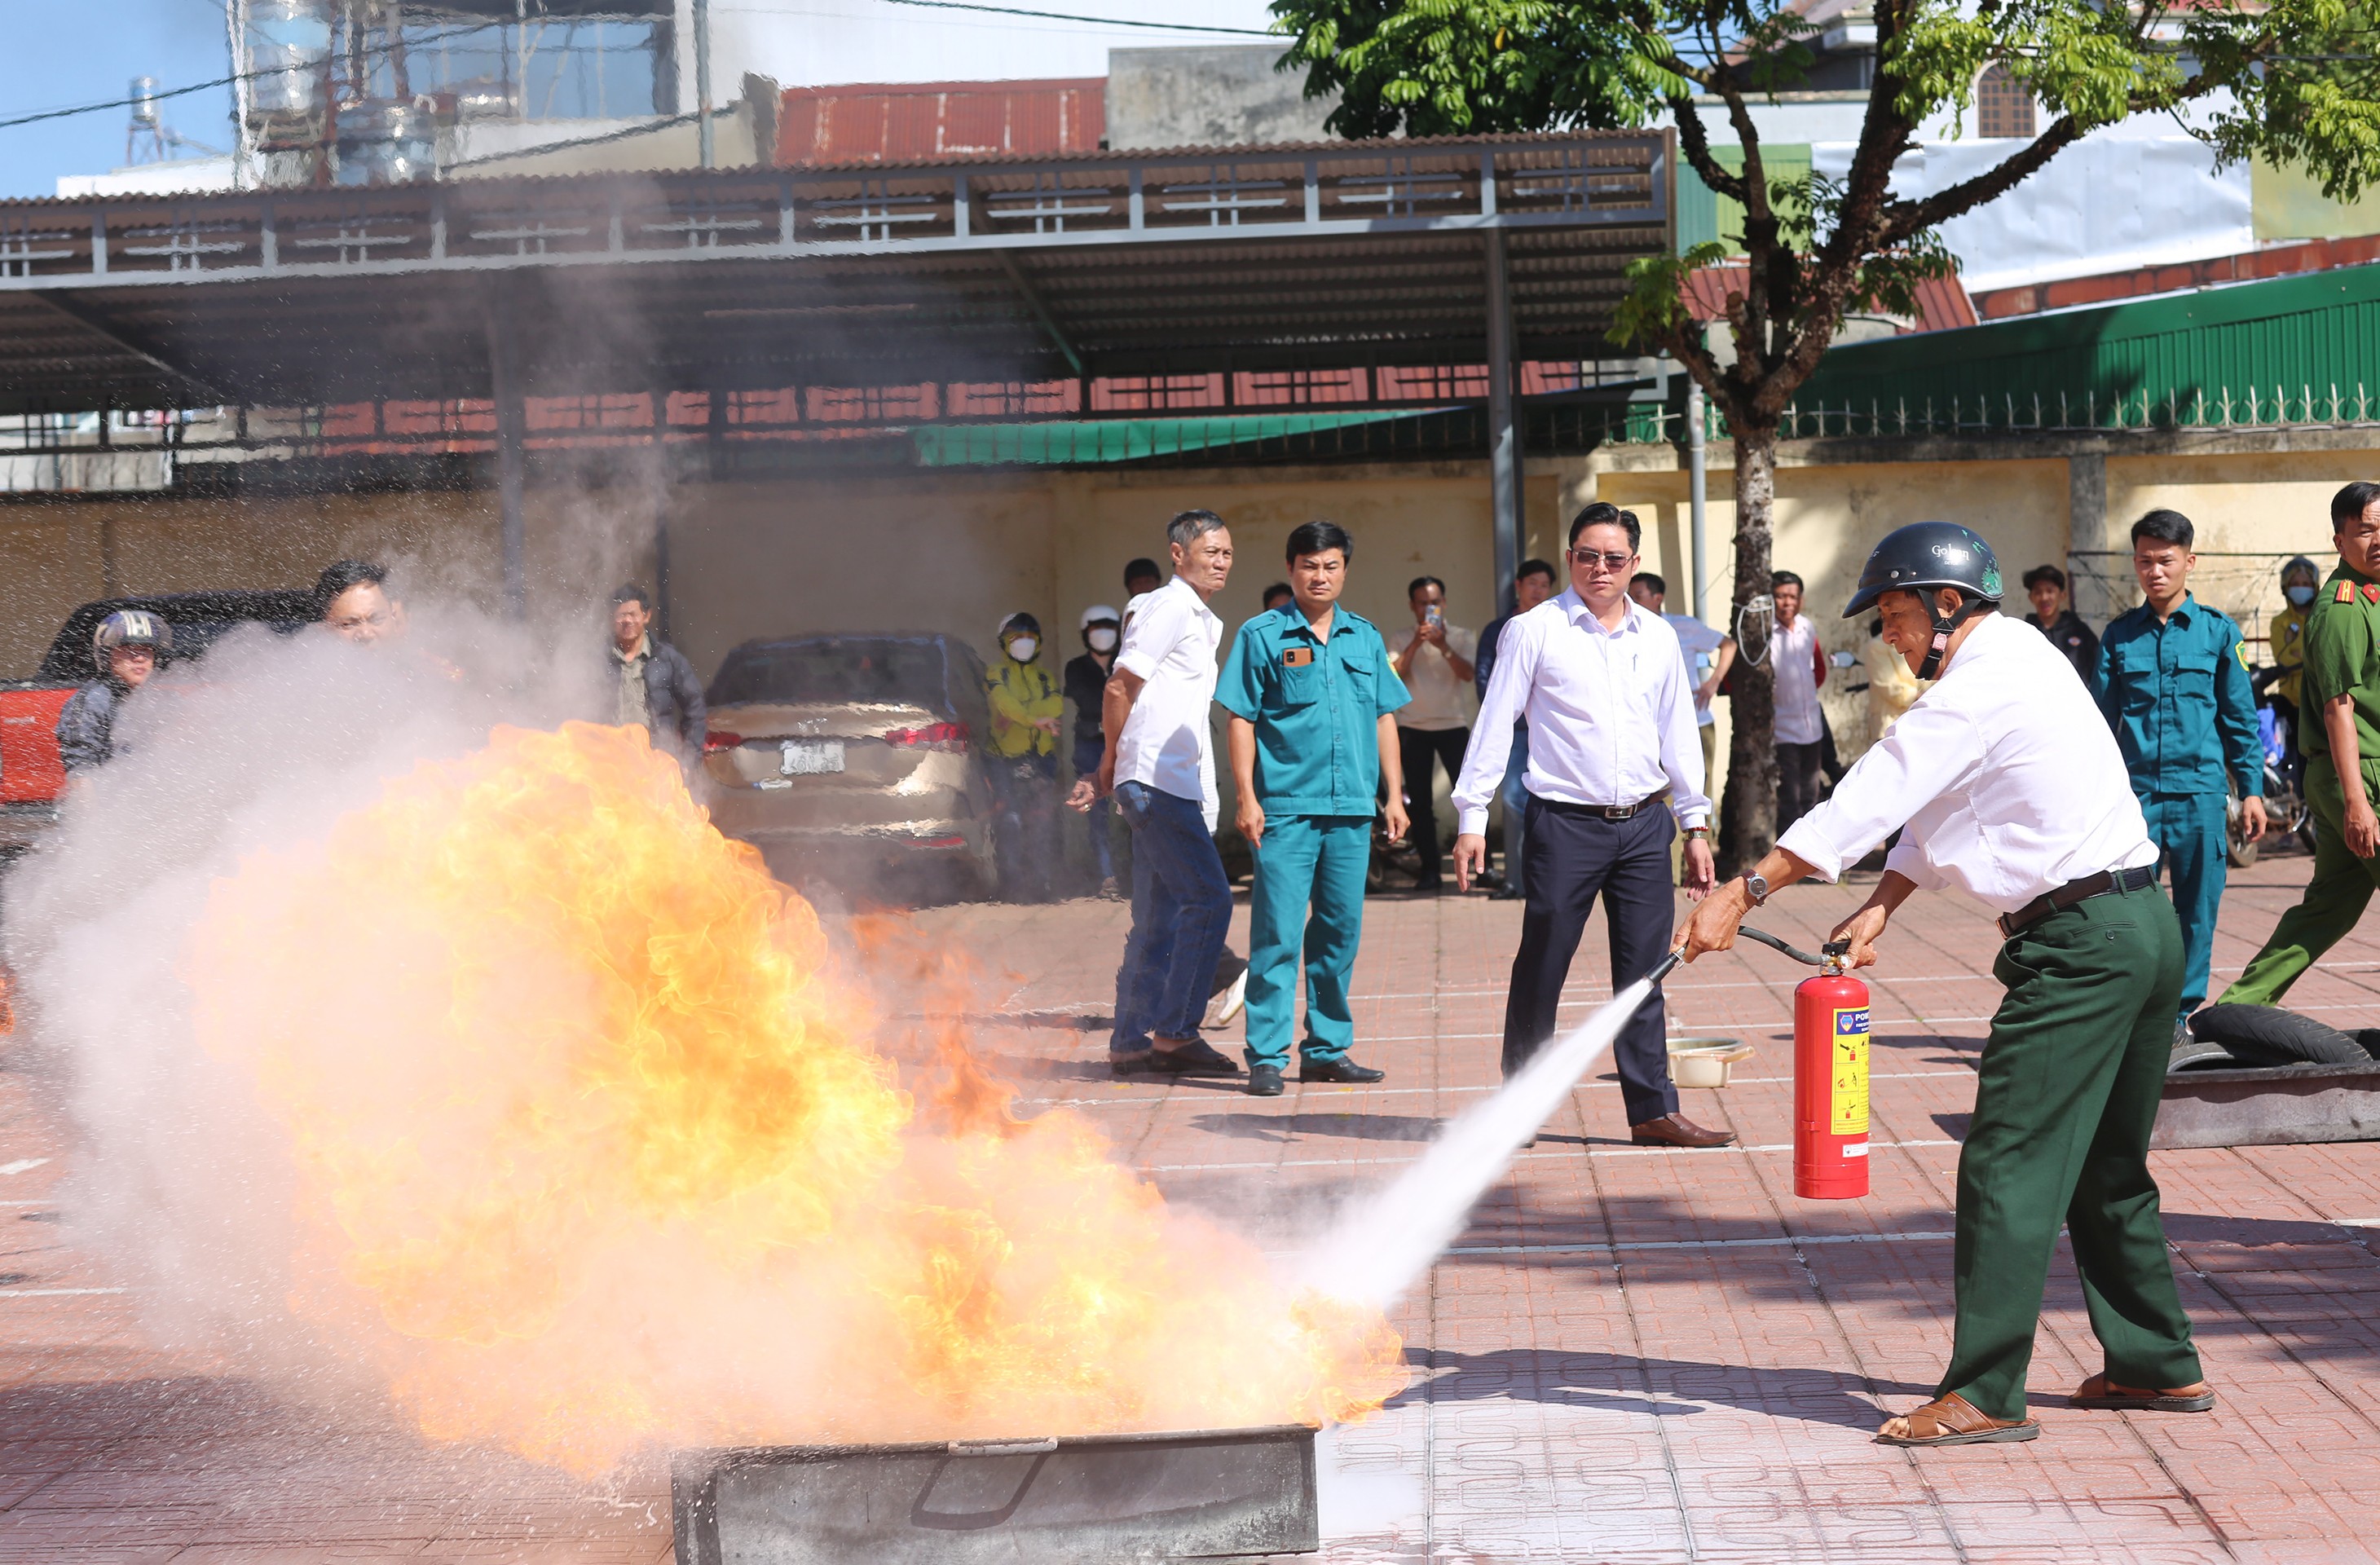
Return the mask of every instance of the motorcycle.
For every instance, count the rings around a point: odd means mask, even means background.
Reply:
[[[2280,729],[2278,714],[2261,692],[2257,710],[2264,770],[2264,796],[2267,819],[2266,840],[2277,835],[2293,836],[2309,854],[2315,849],[2315,820],[2288,758],[2286,738]],[[2257,862],[2263,843],[2245,841],[2241,834],[2241,802],[2235,779],[2228,783],[2227,805],[2228,861],[2233,867],[2247,868]]]

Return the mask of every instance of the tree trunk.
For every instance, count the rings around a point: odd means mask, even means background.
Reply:
[[[1717,858],[1720,875],[1730,877],[1753,867],[1774,846],[1779,771],[1774,742],[1774,666],[1764,647],[1741,647],[1732,673],[1728,778],[1719,807]],[[1753,429],[1730,418],[1734,457],[1735,538],[1733,605],[1728,628],[1732,634],[1746,602],[1769,592],[1777,432],[1775,426]],[[1743,655],[1755,651],[1765,653],[1756,667]]]

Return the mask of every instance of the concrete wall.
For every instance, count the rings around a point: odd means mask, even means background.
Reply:
[[[1255,612],[1292,527],[1320,516],[1342,522],[1358,540],[1348,603],[1389,630],[1407,622],[1403,584],[1425,572],[1447,580],[1451,618],[1475,629],[1495,613],[1485,464],[1450,463],[1169,472],[925,472],[870,479],[661,483],[648,477],[531,485],[528,515],[531,615],[563,627],[589,622],[607,588],[625,578],[655,580],[655,528],[667,520],[673,635],[705,674],[740,640],[820,629],[928,628],[956,633],[987,650],[999,618],[1020,607],[1039,615],[1064,657],[1081,649],[1076,617],[1090,602],[1122,603],[1121,566],[1136,554],[1162,559],[1165,520],[1189,506],[1212,507],[1232,524],[1240,558],[1218,610],[1233,627]],[[1864,631],[1836,617],[1873,542],[1896,525],[1925,517],[1964,521],[1991,540],[2010,574],[2089,548],[2118,552],[2095,564],[2110,599],[2094,618],[2136,601],[2121,553],[2130,519],[2158,504],[2188,513],[2200,527],[2201,595],[2257,628],[2277,601],[2277,562],[2301,552],[2327,565],[2327,496],[2347,479],[2380,471],[2380,446],[2366,431],[2204,440],[2077,441],[1998,446],[1836,442],[1789,443],[1781,454],[1775,563],[1804,576],[1828,649],[1859,651]],[[493,494],[480,491],[201,498],[43,499],[0,504],[0,675],[28,675],[71,608],[109,592],[307,585],[328,560],[353,553],[395,560],[417,593],[435,589],[496,607],[497,542]],[[1566,517],[1596,497],[1635,509],[1645,523],[1645,564],[1671,582],[1673,611],[1687,607],[1688,479],[1668,448],[1612,447],[1585,459],[1529,464],[1524,554],[1559,560]],[[1714,447],[1707,528],[1714,605],[1730,599],[1731,478],[1722,446]],[[1828,701],[1840,742],[1855,752],[1871,731],[1864,698],[1833,692]]]
[[[920,627],[953,631],[989,649],[997,622],[1019,608],[1036,613],[1069,658],[1081,649],[1076,619],[1090,603],[1123,604],[1122,567],[1137,555],[1164,560],[1164,524],[1181,509],[1213,509],[1231,525],[1237,557],[1231,584],[1214,606],[1232,626],[1257,612],[1264,587],[1281,578],[1285,536],[1301,522],[1325,516],[1348,528],[1357,542],[1346,602],[1387,629],[1409,622],[1403,587],[1415,575],[1433,574],[1448,581],[1451,618],[1475,628],[1494,614],[1488,502],[1484,468],[1474,463],[1391,467],[1191,473],[935,475],[829,483],[718,483],[683,486],[670,503],[671,596],[675,634],[687,655],[706,672],[740,640],[807,630]],[[1533,537],[1555,534],[1556,481],[1549,473],[1531,483]]]
[[[1336,99],[1305,100],[1303,70],[1278,72],[1273,68],[1286,46],[1278,44],[1111,50],[1106,102],[1107,144],[1118,150],[1316,141],[1330,139],[1322,124],[1336,105]]]

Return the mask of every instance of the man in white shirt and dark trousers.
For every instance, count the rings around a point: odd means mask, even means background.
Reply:
[[[2174,1279],[2146,1149],[2159,1107],[2184,964],[2179,920],[2156,885],[2158,857],[2120,754],[2088,690],[2058,649],[2032,627],[1997,612],[2004,586],[1991,550],[1968,528],[1934,521],[1898,528],[1873,552],[1845,616],[1880,608],[1885,637],[1931,685],[1754,870],[1706,899],[1680,933],[1685,957],[1730,947],[1742,918],[1777,888],[1811,875],[1831,880],[1897,829],[1902,833],[1865,904],[1835,929],[1855,968],[1872,964],[1890,916],[1914,890],[1955,885],[1999,913],[2004,942],[1994,975],[2006,988],[1981,1061],[1974,1110],[1960,1159],[1954,1257],[1956,1316],[1951,1356],[1932,1401],[1882,1425],[1884,1444],[1942,1445],[2034,1438],[2024,1389],[2049,1263],[2063,1222],[2105,1365],[2071,1395],[2076,1407],[2194,1413],[2213,1407]]]
[[[1828,669],[1814,624],[1802,612],[1805,591],[1803,579],[1792,572],[1779,571],[1772,576],[1773,625],[1769,639],[1769,658],[1774,678],[1774,740],[1779,769],[1776,828],[1780,834],[1816,804],[1826,735],[1817,695]]]
[[[1410,801],[1410,833],[1421,857],[1415,890],[1435,892],[1441,884],[1440,843],[1434,806],[1435,763],[1445,765],[1451,783],[1461,763],[1469,735],[1471,692],[1477,646],[1472,632],[1449,624],[1444,615],[1445,588],[1439,578],[1425,576],[1411,581],[1407,597],[1416,624],[1395,632],[1388,640],[1392,669],[1407,687],[1413,699],[1395,713],[1402,773]]]
[[[1208,604],[1225,584],[1233,560],[1230,536],[1219,516],[1195,509],[1176,516],[1168,529],[1174,577],[1132,609],[1103,700],[1104,753],[1096,776],[1079,781],[1068,803],[1081,812],[1111,791],[1133,837],[1133,920],[1119,974],[1110,1062],[1114,1075],[1237,1075],[1239,1067],[1198,1036],[1233,906],[1230,886],[1212,836],[1219,816],[1209,722],[1223,624]]]
[[[1515,619],[1505,634],[1453,798],[1461,816],[1453,862],[1461,888],[1485,864],[1488,802],[1503,779],[1514,718],[1525,717],[1529,732],[1524,922],[1508,998],[1501,1065],[1513,1075],[1557,1030],[1557,1013],[1572,961],[1598,893],[1605,901],[1614,989],[1643,976],[1667,954],[1672,909],[1672,818],[1686,830],[1686,889],[1698,896],[1714,880],[1703,770],[1691,694],[1675,632],[1625,593],[1637,560],[1639,530],[1633,518],[1602,502],[1582,510],[1570,528],[1569,590]],[[1612,1045],[1633,1140],[1639,1145],[1708,1147],[1732,1143],[1732,1134],[1703,1130],[1681,1115],[1668,1066],[1664,1001],[1658,989]]]

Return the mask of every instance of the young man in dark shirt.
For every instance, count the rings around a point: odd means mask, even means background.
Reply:
[[[2056,565],[2041,564],[2024,573],[2022,584],[2034,611],[2026,616],[2027,623],[2041,630],[2095,694],[2100,639],[2072,610],[2065,574]]]

